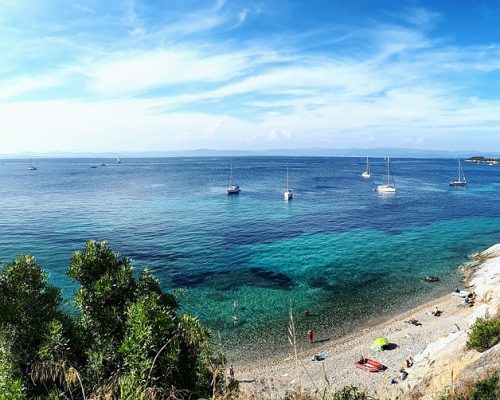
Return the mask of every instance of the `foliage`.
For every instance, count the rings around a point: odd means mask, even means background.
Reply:
[[[332,397],[332,400],[365,400],[372,399],[372,397],[369,397],[365,392],[361,392],[357,387],[353,386],[347,386],[334,393]]]
[[[500,342],[500,320],[490,319],[487,314],[484,318],[478,318],[471,329],[467,343],[467,347],[470,349],[474,349],[480,352],[484,352],[495,345]]]
[[[500,375],[498,371],[489,378],[479,381],[475,384],[472,392],[469,399],[472,400],[500,400]]]
[[[0,400],[23,400],[27,399],[24,389],[23,385],[20,379],[12,380],[8,379],[6,380],[0,380]]]
[[[478,381],[474,385],[470,387],[466,390],[459,393],[452,393],[449,391],[439,397],[439,400],[500,400],[500,375],[498,371],[497,371],[488,378]]]
[[[73,253],[67,274],[79,285],[75,298],[78,316],[72,317],[61,310],[61,294],[59,289],[48,284],[47,275],[30,256],[21,256],[0,272],[0,400],[32,398],[54,399],[59,398],[83,399],[88,398],[144,399],[191,398],[211,395],[215,389],[222,387],[224,358],[214,354],[209,341],[210,332],[191,316],[178,314],[179,301],[176,296],[163,292],[158,280],[146,269],[135,280],[131,260],[113,252],[105,242],[88,241],[83,250]]]
[[[60,290],[48,284],[47,280],[48,276],[36,263],[35,259],[30,256],[22,255],[0,272],[0,327],[5,337],[9,337],[9,346],[11,346],[11,353],[16,359],[11,359],[17,368],[25,368],[29,361],[33,359],[36,354],[46,332],[50,321],[61,316],[59,309],[62,300]]]

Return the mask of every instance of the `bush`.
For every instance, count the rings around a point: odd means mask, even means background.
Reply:
[[[365,392],[361,392],[357,387],[353,386],[347,386],[334,393],[332,399],[335,400],[368,400],[373,398],[369,396]]]
[[[497,372],[487,379],[480,381],[476,383],[470,397],[470,400],[496,400],[500,399],[500,376],[497,370]]]
[[[222,386],[223,375],[217,373],[224,368],[225,360],[212,350],[209,331],[194,317],[179,313],[180,302],[174,295],[162,291],[159,281],[146,269],[135,279],[131,260],[112,251],[105,242],[88,241],[83,250],[73,254],[67,274],[79,285],[75,299],[78,314],[73,316],[62,310],[61,290],[48,284],[48,275],[31,256],[21,256],[5,268],[0,268],[0,400],[20,400],[31,398],[50,400],[60,398],[79,400],[87,398],[109,398],[127,400],[176,398],[181,399],[206,397]]]
[[[493,374],[493,375],[486,379],[478,381],[471,387],[463,392],[454,394],[449,391],[439,397],[439,400],[500,400],[500,375],[498,371]]]
[[[474,349],[480,352],[484,352],[495,345],[500,342],[500,320],[491,320],[488,314],[483,318],[478,318],[472,327],[467,344],[468,349]]]

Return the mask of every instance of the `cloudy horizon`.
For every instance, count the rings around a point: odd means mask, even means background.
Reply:
[[[0,154],[27,152],[131,152],[192,150],[202,148],[251,150],[317,148],[397,148],[499,151],[500,147],[500,38],[500,7],[484,1],[473,5],[465,1],[449,3],[402,1],[361,2],[336,1],[273,1],[269,2],[172,0],[159,2],[133,0],[110,2],[67,0],[0,0],[0,50],[0,128],[2,135]]]

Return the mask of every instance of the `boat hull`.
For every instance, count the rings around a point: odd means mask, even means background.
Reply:
[[[370,372],[377,372],[383,370],[384,368],[383,364],[373,360],[368,359],[363,363],[359,362],[359,361],[354,364],[356,368],[357,368]]]
[[[370,179],[371,176],[370,173],[366,172],[363,172],[361,175],[362,178],[366,179]]]
[[[284,194],[284,199],[287,200],[287,201],[292,199],[293,197],[293,193],[290,189],[289,191],[285,191]]]
[[[396,188],[394,186],[384,185],[380,185],[378,186],[377,187],[377,191],[380,193],[392,193],[396,192]]]
[[[450,186],[455,187],[462,187],[466,186],[466,182],[462,181],[450,181],[449,184]]]

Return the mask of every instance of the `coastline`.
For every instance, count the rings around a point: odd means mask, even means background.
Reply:
[[[373,395],[377,395],[383,398],[393,398],[408,390],[410,379],[389,386],[390,378],[397,378],[398,372],[408,357],[418,359],[430,344],[451,336],[464,333],[470,327],[470,316],[484,304],[477,304],[473,307],[462,307],[463,299],[448,293],[416,306],[407,311],[371,326],[362,329],[344,337],[325,343],[315,343],[308,349],[298,353],[296,362],[292,349],[279,360],[262,360],[235,366],[237,378],[243,391],[253,392],[263,387],[272,387],[277,394],[283,394],[299,385],[303,389],[316,391],[326,387],[337,389],[345,385],[355,385]],[[476,278],[482,267],[490,258],[488,252],[492,249],[498,263],[500,264],[500,244],[470,256],[471,261],[459,266],[458,271],[463,278],[465,287]],[[380,361],[387,367],[385,371],[373,374],[355,368],[354,363],[361,355]],[[383,352],[373,352],[368,348],[376,337],[387,337],[394,348]],[[323,361],[311,361],[311,355],[322,353],[328,357]],[[436,307],[443,311],[442,316],[436,317],[428,314]],[[423,326],[416,326],[403,322],[413,318],[417,319]],[[419,370],[416,366],[407,370],[411,379],[413,371]],[[301,337],[297,337],[298,343],[306,340]]]

